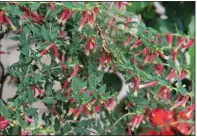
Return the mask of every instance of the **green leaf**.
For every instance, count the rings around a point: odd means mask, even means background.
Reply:
[[[191,77],[193,81],[195,78],[195,45],[193,45],[193,46],[189,48],[190,60],[190,62],[191,66],[190,64]]]
[[[24,120],[19,119],[20,126],[24,129],[28,127],[28,125],[26,121]]]
[[[32,11],[36,11],[40,6],[40,2],[34,2],[36,3],[32,3],[30,7]]]
[[[79,92],[80,88],[80,84],[83,82],[77,77],[73,77],[72,82],[72,86],[73,92],[77,92],[75,93]]]
[[[96,83],[100,83],[103,79],[104,73],[101,71],[102,72],[98,72],[98,76],[96,78]]]
[[[184,87],[180,87],[179,89],[178,87],[178,91],[184,96],[186,96],[187,91]]]
[[[12,135],[16,135],[14,136],[19,135],[20,135],[20,130],[18,125],[15,125],[12,129]]]
[[[57,93],[55,97],[56,99],[63,102],[67,100],[69,98],[67,98],[60,93]]]
[[[55,123],[54,127],[55,131],[58,131],[60,127],[60,122],[56,117],[55,119]]]
[[[38,135],[40,131],[40,130],[41,129],[37,128],[32,131],[32,135]]]
[[[23,83],[20,83],[18,86],[17,92],[20,93],[21,93],[24,87]]]
[[[48,36],[49,32],[45,27],[44,24],[41,29],[41,34],[42,38],[46,41],[47,41],[51,40],[49,38],[49,34]]]
[[[52,95],[52,85],[49,84],[47,87],[46,94],[46,96],[48,96]]]
[[[64,134],[70,131],[71,129],[71,128],[68,123],[66,123],[63,128],[63,132]]]
[[[162,85],[166,85],[170,82],[165,79],[166,78],[160,77],[156,77],[156,78],[160,84],[161,83]],[[159,76],[159,74],[156,75]]]
[[[192,16],[190,24],[188,26],[189,29],[188,34],[192,36],[196,35],[195,34],[195,23],[194,25],[195,21],[194,18],[195,20],[194,16]]]
[[[20,35],[19,42],[20,40],[20,45],[21,53],[27,56],[29,55],[29,41],[26,37],[26,35],[24,32]]]
[[[37,113],[38,108],[26,108],[25,111],[27,116],[30,116],[38,114]]]
[[[28,103],[29,104],[31,105],[34,101],[34,91],[33,90],[29,90],[27,94],[28,99],[27,97],[28,101],[27,99]]]
[[[54,102],[52,98],[46,97],[42,99],[43,102],[47,104],[53,104],[53,102]]]
[[[106,85],[102,85],[98,90],[99,93],[104,93],[106,89]]]
[[[10,115],[9,111],[7,107],[0,98],[0,111],[3,116],[8,117]]]

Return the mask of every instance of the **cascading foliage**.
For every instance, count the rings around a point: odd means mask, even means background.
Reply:
[[[133,13],[125,11],[126,6],[133,3],[121,2],[2,2],[0,5],[0,25],[9,28],[16,32],[16,36],[10,39],[19,41],[20,56],[18,62],[9,67],[9,74],[18,80],[17,98],[13,99],[6,105],[1,100],[0,115],[0,130],[3,135],[106,135],[174,135],[178,132],[185,135],[191,135],[194,130],[194,83],[191,88],[186,88],[181,82],[187,75],[191,75],[190,70],[190,66],[186,65],[186,61],[184,52],[194,44],[194,37],[178,34],[169,33],[165,34],[160,33],[153,29],[145,26],[144,22],[137,22]],[[104,69],[109,66],[115,72],[121,72],[129,86],[129,90],[124,100],[126,112],[121,112],[113,111],[112,107],[116,100],[117,93],[110,91],[106,91],[106,86],[103,81]],[[31,106],[35,102],[41,102],[48,108],[48,112],[40,117],[38,115],[38,109]],[[54,88],[54,84],[58,82],[62,86],[59,88]],[[172,86],[172,80],[177,81],[177,86]],[[22,128],[22,133],[17,129]],[[45,60],[49,60],[47,64]]]

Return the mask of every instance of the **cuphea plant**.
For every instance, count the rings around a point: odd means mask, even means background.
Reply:
[[[50,135],[161,135],[175,135],[178,131],[185,135],[190,135],[194,129],[194,119],[193,112],[195,107],[194,102],[194,83],[191,88],[186,88],[181,81],[188,75],[190,75],[190,66],[186,65],[184,52],[194,44],[194,37],[172,33],[166,34],[161,34],[152,28],[146,27],[144,23],[135,21],[135,14],[124,10],[129,3],[125,2],[8,2],[6,3],[1,3],[0,20],[0,24],[13,29],[16,33],[16,37],[12,37],[13,40],[19,41],[20,56],[18,62],[9,67],[9,74],[17,78],[18,82],[17,97],[11,100],[9,104],[5,104],[1,101],[1,106],[0,129],[3,135],[15,134]],[[116,97],[118,93],[107,89],[103,79],[105,67],[110,67],[112,72],[120,72],[124,77],[129,87],[127,94],[123,101],[126,106],[125,112],[120,112],[113,109],[114,103],[118,103]],[[35,102],[42,102],[49,110],[41,116],[38,115],[38,109],[31,106]],[[53,88],[57,81],[62,86],[58,89]],[[176,81],[178,86],[172,86],[172,81]],[[17,132],[20,127],[22,132]]]

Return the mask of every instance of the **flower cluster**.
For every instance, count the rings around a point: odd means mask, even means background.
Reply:
[[[17,91],[18,95],[8,107],[2,102],[0,102],[4,109],[1,113],[0,122],[1,125],[0,130],[7,134],[7,128],[12,129],[20,124],[23,130],[22,135],[26,135],[30,134],[35,135],[84,135],[88,134],[90,129],[94,129],[96,134],[126,134],[126,129],[128,135],[175,135],[174,129],[185,135],[190,135],[194,130],[194,124],[189,122],[193,122],[194,118],[193,112],[195,108],[192,85],[187,86],[180,82],[191,74],[190,69],[185,65],[184,52],[194,45],[194,37],[184,36],[170,32],[166,34],[160,33],[155,30],[148,28],[141,22],[136,23],[133,13],[127,12],[123,12],[130,3],[126,2],[116,2],[112,3],[104,2],[41,2],[36,5],[36,3],[18,3],[4,4],[5,8],[0,11],[0,24],[9,23],[13,30],[17,30],[15,26],[19,26],[20,19],[24,20],[20,29],[19,36],[15,37],[19,42],[20,55],[19,62],[9,67],[9,73],[19,81]],[[106,67],[109,68],[111,73],[121,72],[128,86],[126,88],[124,102],[127,105],[125,110],[129,113],[117,112],[114,108],[121,102],[118,102],[116,90],[105,83],[104,78]],[[34,102],[41,102],[48,110],[45,114],[41,115],[37,109],[32,107]],[[51,57],[48,64],[42,62],[41,58],[47,55]],[[18,10],[19,16],[10,14],[11,8]],[[176,86],[172,86],[171,81],[177,81]],[[59,83],[59,88],[54,88],[56,83]],[[6,52],[0,51],[0,54],[6,54]],[[132,29],[137,29],[135,34]],[[69,38],[69,43],[64,40]],[[14,20],[14,26],[10,19]],[[122,125],[126,125],[124,130]],[[153,127],[158,127],[158,131]],[[120,89],[123,91],[125,86]],[[40,124],[41,120],[45,121]]]

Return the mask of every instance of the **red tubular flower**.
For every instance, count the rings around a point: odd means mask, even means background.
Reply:
[[[158,95],[162,93],[163,93],[166,88],[166,86],[162,86],[157,94]]]
[[[168,60],[170,58],[168,56],[164,55],[161,51],[157,51],[157,52],[163,59]]]
[[[65,56],[63,51],[61,62],[62,62],[62,70],[63,74],[65,74],[66,68],[67,68],[65,64],[64,65],[65,60]]]
[[[29,10],[28,8],[23,6],[22,9],[24,11],[28,13],[29,15],[31,11],[30,12],[30,8]]]
[[[4,130],[9,124],[10,122],[10,120],[5,120],[7,119],[3,116],[0,116],[0,131]]]
[[[109,21],[108,26],[107,28],[110,29],[112,25],[114,18],[113,16],[112,16]]]
[[[114,36],[117,29],[117,26],[114,25],[113,27],[112,36]]]
[[[101,70],[103,65],[105,61],[106,55],[106,53],[103,53],[102,57],[100,58],[100,62],[99,66],[97,70]]]
[[[92,118],[89,111],[88,107],[85,105],[84,106],[84,110],[86,115],[89,119]]]
[[[192,126],[188,132],[187,131],[187,135],[189,135],[194,131],[195,127],[193,124]]]
[[[38,16],[35,12],[30,12],[31,17],[37,22],[41,21],[40,20],[39,14]]]
[[[81,37],[80,41],[82,41],[85,37],[84,33]]]
[[[5,15],[5,19],[10,25],[11,27],[15,32],[16,28],[13,24],[9,17]]]
[[[30,9],[26,8],[27,7],[22,7],[22,10],[25,12],[24,17],[28,18],[32,17],[30,18],[34,18],[32,19],[38,23],[42,24],[44,19],[44,15],[42,14],[39,15],[34,12],[31,12]]]
[[[125,43],[126,46],[129,44],[132,39],[133,36],[132,36],[128,37],[128,38]]]
[[[178,131],[184,135],[188,135],[189,130],[190,126],[188,123],[179,123],[176,128]]]
[[[100,110],[101,104],[99,103],[95,108],[94,113],[98,113]]]
[[[189,108],[189,110],[186,114],[187,117],[190,118],[191,114],[194,110],[195,108],[195,104],[191,104],[193,105]]]
[[[151,38],[150,41],[153,45],[154,43],[154,38]]]
[[[97,15],[99,11],[99,8],[97,7],[94,8],[94,13]]]
[[[65,96],[69,97],[71,95],[72,91],[72,87],[70,87],[67,92],[67,95]]]
[[[62,24],[63,24],[73,15],[74,11],[70,11],[68,15],[62,20]]]
[[[180,80],[183,80],[185,77],[187,73],[187,71],[186,70],[182,70],[180,76],[179,75]]]
[[[154,69],[159,75],[162,75],[163,69],[163,65],[161,64],[155,64]]]
[[[68,80],[70,82],[72,78],[78,74],[79,69],[79,65],[76,65],[73,72],[72,73]]]
[[[96,103],[97,99],[96,97],[95,99],[87,104],[90,106],[91,106]]]
[[[118,4],[118,8],[120,9],[125,8],[128,3],[129,2],[126,2],[121,1],[117,2]]]
[[[111,57],[112,56],[108,55],[106,60],[105,61],[108,65],[111,61]]]
[[[0,51],[0,54],[9,54],[9,52]]]
[[[139,88],[144,88],[152,86],[157,85],[158,81],[155,81],[141,85],[139,85]]]
[[[67,87],[69,83],[69,81],[67,79],[64,83],[63,87],[64,91]]]
[[[167,104],[168,102],[170,105],[170,101],[171,95],[169,87],[168,89],[167,87],[165,91],[162,95],[164,96],[162,97],[168,100]]]
[[[143,45],[144,41],[143,43],[143,40],[139,39],[140,40],[136,40],[133,45],[134,48],[136,48],[142,45]]]
[[[90,55],[91,43],[91,38],[89,37],[87,41],[86,48],[86,55]]]
[[[157,63],[157,59],[159,55],[156,51],[156,54],[155,52],[153,57],[154,59],[154,63],[156,64]]]
[[[185,106],[186,103],[189,98],[189,96],[185,96],[187,97],[183,97],[185,98],[183,99],[175,104],[175,105],[170,108],[170,110],[174,110],[173,109],[181,106]]]
[[[158,41],[159,46],[161,43],[161,35],[159,34],[157,35]]]
[[[169,80],[175,77],[176,75],[176,69],[172,69],[170,73],[166,78],[166,80]]]
[[[134,96],[138,96],[137,95],[139,89],[140,81],[140,77],[138,77],[136,82],[135,87]]]
[[[74,108],[69,108],[69,112],[68,112],[67,116],[69,116],[77,112],[78,109],[76,108],[72,109]]]
[[[24,116],[25,120],[26,120],[31,123],[34,123],[34,120],[26,116],[28,115],[24,114]]]
[[[139,116],[135,115],[132,120],[132,129],[133,131],[136,126],[138,121],[138,117]]]
[[[192,39],[183,47],[182,52],[183,52],[187,49],[189,48],[194,44],[195,40],[193,39]]]
[[[40,56],[45,55],[49,50],[51,48],[55,45],[53,44],[55,43],[51,44],[40,53]]]
[[[194,116],[191,112],[189,116],[189,117],[186,115],[189,111],[191,107],[189,108],[185,109],[187,110],[179,111],[178,114],[178,120],[188,120],[193,118]]]
[[[81,94],[85,94],[84,93],[86,90],[84,88],[80,90]]]
[[[39,93],[40,94],[44,93],[43,92],[36,84],[35,88],[36,87]]]
[[[166,38],[169,46],[169,48],[172,48],[173,35],[171,32],[169,35],[168,34]]]
[[[115,103],[115,102],[114,98],[110,98],[109,101],[109,105],[111,109],[112,109]]]
[[[92,39],[91,43],[94,50],[92,51],[96,52],[96,50],[97,46],[95,37],[92,37]]]
[[[84,14],[85,14],[82,20],[79,28],[78,31],[81,31],[82,29],[85,25],[88,20],[88,11],[85,11]]]
[[[73,97],[71,97],[70,102],[72,105],[75,101],[75,98]]]
[[[0,24],[3,24],[5,22],[4,17],[5,11],[3,10],[4,11],[0,11]]]
[[[142,121],[143,121],[144,117],[145,116],[141,115],[138,117],[137,125],[136,123],[136,128],[138,128]]]
[[[177,43],[179,43],[177,47],[175,48],[175,52],[179,51],[177,50],[180,49],[185,42],[186,40],[186,38],[181,38],[181,41]]]
[[[94,13],[92,12],[89,16],[88,24],[89,24],[92,29],[95,21]]]
[[[127,17],[126,24],[125,25],[125,29],[128,29],[128,23],[132,22],[132,19],[129,17]]]
[[[59,25],[61,23],[64,18],[65,18],[69,11],[69,9],[67,8],[65,8],[64,11],[63,11],[61,16],[59,20],[58,21]]]
[[[74,120],[78,120],[77,119],[80,115],[82,112],[84,108],[85,107],[81,106],[78,111],[74,117]]]
[[[173,48],[171,54],[172,55],[172,59],[175,60],[177,59],[178,52],[176,52]]]
[[[56,59],[56,62],[59,62],[58,55],[58,49],[55,43],[53,46],[54,55]]]
[[[153,57],[153,55],[147,55],[145,58],[144,63],[147,64],[145,63],[150,63],[152,61]]]
[[[131,129],[128,125],[127,129],[128,127],[127,135],[130,135],[131,137],[132,133]]]
[[[103,100],[102,101],[102,102],[105,108],[109,111],[111,111],[110,108],[107,103]]]
[[[150,49],[151,48],[147,47],[143,49],[145,50],[143,52],[145,56],[149,55],[150,51]]]
[[[129,107],[133,106],[133,102],[129,102],[127,105],[127,108],[131,108]]]
[[[89,91],[89,96],[92,96],[93,94],[92,90]]]
[[[50,8],[52,12],[53,11],[55,10],[55,4],[54,6],[53,2],[48,3],[50,4]]]

